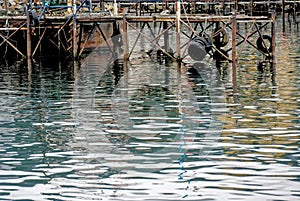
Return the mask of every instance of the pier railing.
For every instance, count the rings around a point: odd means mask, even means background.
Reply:
[[[79,1],[71,0],[66,0],[62,1],[58,0],[54,1],[53,0],[47,1],[34,1],[32,0],[17,4],[12,4],[7,1],[9,0],[0,1],[0,16],[18,16],[26,15],[25,10],[28,9],[36,9],[40,18],[45,14],[54,15],[66,15],[73,12],[73,7],[75,6],[79,7],[78,11],[83,12],[95,13],[104,11],[111,12],[111,14],[121,14],[125,11],[138,15],[149,15],[167,10],[171,13],[175,13],[175,0],[77,0]],[[224,0],[181,0],[181,6],[185,8],[190,14],[202,14],[204,13],[218,15],[229,15],[234,11],[235,11],[249,15],[267,15],[269,10],[286,11],[287,13],[300,12],[300,0]]]

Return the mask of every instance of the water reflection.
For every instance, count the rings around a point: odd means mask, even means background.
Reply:
[[[220,132],[222,122],[217,119],[224,110],[224,98],[222,101],[223,90],[220,82],[211,77],[213,75],[212,70],[208,67],[196,65],[192,68],[160,65],[153,65],[153,60],[143,61],[148,63],[130,65],[125,73],[119,70],[120,65],[113,65],[95,61],[101,57],[96,53],[92,53],[96,55],[90,55],[85,62],[86,66],[79,72],[76,83],[76,93],[73,100],[74,117],[78,123],[76,135],[80,144],[90,152],[99,161],[109,162],[108,166],[123,170],[132,169],[139,169],[151,171],[156,171],[171,166],[176,167],[182,151],[178,152],[178,149],[193,151],[197,154],[201,154],[204,150],[208,151],[213,147]],[[144,68],[149,64],[153,68]],[[195,141],[199,147],[195,148]],[[101,80],[96,83],[92,80]],[[121,76],[115,73],[120,72]]]
[[[199,63],[184,65],[180,68],[175,64],[164,65],[147,58],[142,63],[137,60],[129,63],[126,69],[123,64],[109,59],[110,52],[94,52],[80,65],[74,68],[56,60],[34,63],[30,78],[23,64],[1,66],[0,76],[0,198],[6,200],[142,200],[298,200],[300,195],[299,188],[300,163],[299,138],[299,45],[297,41],[300,36],[298,32],[278,34],[277,77],[275,83],[268,69],[262,72],[257,71],[259,55],[251,55],[252,59],[240,60],[238,68],[238,96],[232,97],[231,68],[225,62],[219,69],[212,65]],[[245,52],[244,58],[251,57]],[[225,92],[226,106],[223,100]],[[223,127],[222,133],[217,132]],[[221,88],[223,83],[226,89]]]
[[[55,73],[60,76],[61,80],[57,79],[49,80],[49,72],[47,68],[43,69],[45,74],[40,74],[39,69],[35,68],[35,78],[29,81],[26,70],[27,69],[17,63],[15,66],[1,67],[1,96],[0,100],[1,104],[1,124],[0,128],[1,140],[0,146],[1,152],[1,195],[5,195],[7,199],[11,200],[22,199],[30,198],[34,200],[43,200],[41,193],[43,188],[40,186],[48,182],[55,173],[48,173],[47,169],[52,170],[51,163],[60,164],[68,157],[73,154],[65,152],[62,148],[66,142],[70,140],[70,135],[66,132],[64,127],[54,122],[65,118],[64,114],[68,113],[68,103],[62,100],[62,92],[68,88],[68,81],[62,73]],[[56,174],[62,176],[65,174]],[[36,188],[36,191],[31,190]],[[52,74],[51,77],[56,75]]]

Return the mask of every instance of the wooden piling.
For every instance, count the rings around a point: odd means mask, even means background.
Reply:
[[[27,59],[30,60],[32,56],[31,47],[31,24],[30,17],[30,13],[28,12],[30,12],[27,8],[27,31],[26,29],[27,33]]]
[[[273,11],[272,14],[272,26],[271,30],[272,40],[272,62],[271,60],[272,64],[272,76],[275,77],[276,75],[276,53],[275,55],[276,51],[276,47],[275,49],[276,45],[276,18],[275,20],[276,16],[275,11]]]
[[[205,30],[208,22],[210,27],[214,25],[220,28],[217,24],[228,22],[231,18],[231,16],[213,16],[191,15],[187,17],[181,18],[180,9],[181,0],[177,0],[174,5],[176,6],[176,15],[169,15],[165,16],[161,15],[150,16],[150,15],[137,16],[129,15],[121,17],[122,16],[114,16],[79,13],[75,11],[80,9],[74,4],[73,9],[73,16],[56,16],[48,15],[46,23],[43,18],[40,25],[41,29],[59,30],[61,37],[56,39],[56,42],[50,41],[53,43],[59,43],[57,45],[59,49],[67,51],[71,50],[71,52],[75,58],[81,54],[85,47],[85,43],[80,45],[81,40],[80,37],[85,38],[81,29],[78,28],[78,25],[83,26],[93,23],[97,24],[114,22],[121,23],[123,18],[123,29],[124,59],[129,59],[127,28],[129,26],[136,30],[136,26],[132,27],[135,23],[146,23],[147,26],[150,23],[162,23],[165,30],[168,24],[171,30],[171,28],[176,30],[176,47],[174,48],[175,56],[179,60],[185,57],[184,51],[180,49],[186,45],[185,43],[182,47],[180,34],[185,34],[181,29],[181,25],[189,27],[195,32],[196,27],[193,30],[192,26],[186,24],[199,23],[205,23]],[[27,57],[25,52],[21,53],[7,38],[1,35],[0,36],[3,40],[0,46],[4,43],[8,43],[13,48],[22,56],[30,58],[34,56],[35,51],[32,47],[31,34],[35,27],[30,27],[29,13],[25,16],[9,16],[6,18],[2,16],[0,20],[2,24],[6,21],[12,20],[14,24],[20,26],[20,22],[24,22],[24,26],[27,22],[27,29],[22,26],[18,29],[14,27],[2,27],[1,30],[27,30]],[[245,21],[254,22],[252,21],[268,24],[271,22],[270,17],[264,16],[246,16],[240,15],[235,17],[238,24]],[[163,35],[165,40],[163,49],[168,50],[168,46],[169,40],[167,31],[157,37],[159,38]],[[63,38],[64,28],[69,25],[70,32],[66,33]],[[233,54],[233,63],[234,65],[237,59],[235,54]],[[44,44],[42,40],[43,40],[49,37],[41,37],[39,43]],[[157,40],[153,41],[150,38],[149,42],[155,45]],[[222,47],[218,47],[216,43],[214,49],[218,50]],[[213,38],[218,42],[218,34]],[[228,6],[225,0],[221,2]],[[93,29],[90,30],[89,34],[92,34]],[[243,38],[237,31],[236,34]],[[233,52],[236,51],[233,44]],[[88,36],[86,40],[88,42],[89,38]],[[259,28],[260,29],[266,25],[264,25]],[[154,38],[156,38],[154,34],[152,34]],[[237,46],[241,43],[237,43],[236,46]],[[231,51],[227,49],[226,52]],[[225,28],[228,25],[224,25]],[[220,29],[216,29],[217,32]],[[57,37],[57,34],[53,36]],[[141,34],[142,37],[146,37]],[[247,40],[248,43],[252,43]],[[162,47],[156,47],[160,49]]]
[[[32,80],[32,63],[31,56],[32,58],[31,51],[31,30],[30,13],[29,8],[28,6],[26,10],[27,24],[26,35],[27,45],[26,43],[27,47],[27,63],[28,77],[28,81],[30,87]]]
[[[176,19],[175,23],[176,29],[176,46],[177,60],[180,60],[181,56],[180,50],[181,52],[180,43],[180,34],[181,30],[180,25],[181,9],[181,4],[180,0],[179,0],[177,1],[176,2]]]
[[[81,23],[79,26],[79,34],[77,43],[78,45],[77,44],[77,49],[76,56],[79,57],[80,57],[81,53],[81,44],[83,32],[83,27]]]
[[[282,0],[282,31],[285,32],[285,0]]]
[[[77,56],[78,48],[77,33],[77,27],[76,12],[76,4],[74,4],[73,7],[73,58],[76,58],[77,60],[78,54]]]

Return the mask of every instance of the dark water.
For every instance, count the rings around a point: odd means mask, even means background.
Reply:
[[[262,56],[250,47],[242,53],[238,68],[238,84],[237,95],[233,96],[230,65],[224,64],[219,72],[212,60],[196,64],[182,64],[179,68],[175,62],[166,65],[146,56],[142,60],[140,54],[133,54],[131,62],[122,67],[111,60],[109,51],[93,52],[80,64],[69,64],[57,58],[34,64],[31,74],[27,72],[26,64],[6,65],[2,63],[0,74],[0,200],[7,200],[255,200],[300,200],[300,126],[299,122],[300,110],[299,104],[300,98],[300,48],[299,43],[300,33],[294,25],[282,33],[279,25],[277,37],[277,74],[275,78],[271,76],[267,65],[264,72],[259,72],[256,67]]]

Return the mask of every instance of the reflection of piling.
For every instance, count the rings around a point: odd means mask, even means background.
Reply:
[[[32,63],[31,56],[32,58],[31,51],[31,28],[30,13],[30,9],[32,9],[28,7],[26,8],[27,24],[26,34],[27,46],[27,63],[28,79],[28,83],[32,84],[31,83],[32,79]]]
[[[27,73],[28,83],[28,87],[30,87],[32,83],[32,60],[31,59],[27,59]]]
[[[73,73],[74,77],[73,77],[75,81],[77,79],[80,66],[79,62],[75,60],[73,60]]]
[[[234,96],[237,91],[237,66],[236,49],[236,45],[237,27],[237,22],[236,15],[235,13],[232,17],[232,76],[233,90]]]

